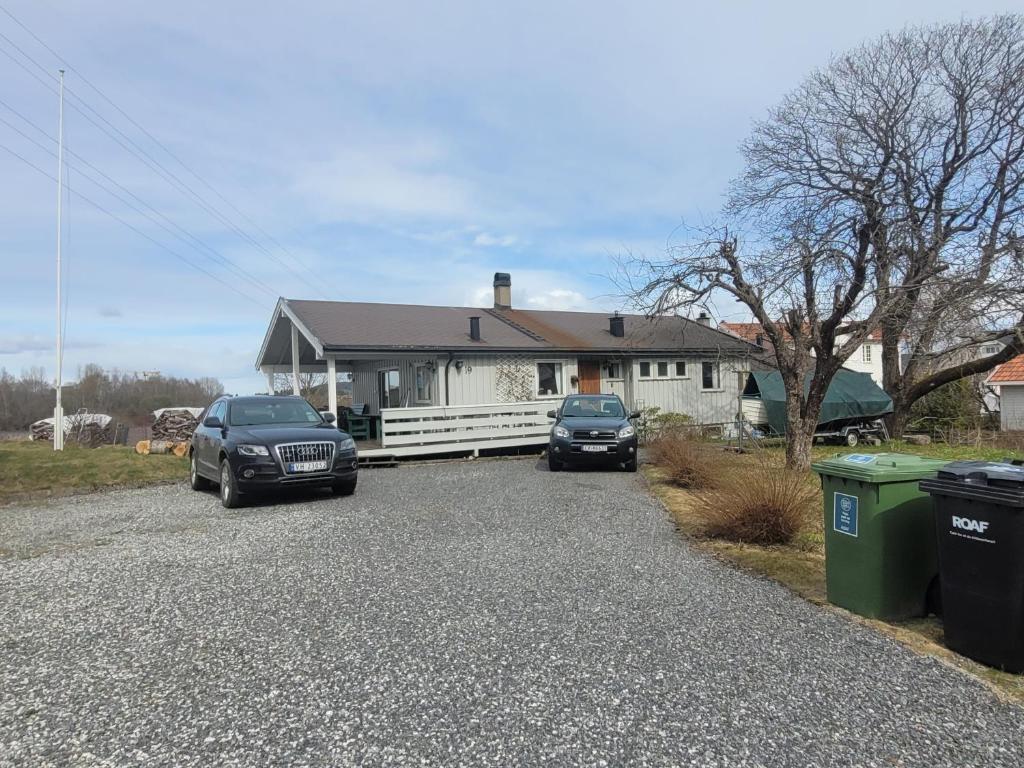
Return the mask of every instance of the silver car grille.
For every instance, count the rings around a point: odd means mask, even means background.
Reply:
[[[334,454],[335,446],[334,442],[308,442],[304,443],[297,443],[281,444],[275,447],[284,471],[288,474],[288,464],[293,463],[319,461],[326,461],[328,470],[331,468]]]

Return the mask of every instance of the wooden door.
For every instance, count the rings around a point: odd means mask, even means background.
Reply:
[[[601,394],[600,366],[598,362],[584,361],[578,361],[579,394]]]

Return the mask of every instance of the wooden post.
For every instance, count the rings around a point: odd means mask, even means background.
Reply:
[[[337,387],[336,366],[336,362],[334,357],[327,357],[327,369],[328,381],[327,383],[330,412],[337,417],[338,413]]]
[[[291,346],[292,368],[292,387],[294,395],[300,395],[299,376],[299,336],[297,327],[293,322],[291,326]]]

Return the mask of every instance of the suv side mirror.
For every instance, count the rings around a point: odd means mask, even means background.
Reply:
[[[551,419],[557,419],[557,411],[555,410],[551,410],[547,412],[547,417]]]
[[[629,414],[628,418],[631,420],[640,418],[641,414],[639,411],[634,411]]]
[[[203,426],[209,428],[215,429],[216,428],[223,428],[223,424],[221,419],[216,416],[209,416],[204,419]]]
[[[330,412],[322,413],[323,418],[326,423],[331,424],[335,423],[336,419],[337,418],[335,414]]]

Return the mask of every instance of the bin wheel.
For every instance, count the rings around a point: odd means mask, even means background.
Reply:
[[[931,581],[926,592],[926,611],[938,617],[942,617],[942,603],[940,578],[937,574]]]
[[[855,431],[851,431],[847,433],[845,440],[847,447],[854,447],[858,445],[859,439],[859,433]]]

